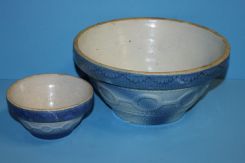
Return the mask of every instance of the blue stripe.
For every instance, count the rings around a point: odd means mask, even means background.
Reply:
[[[75,52],[74,53],[74,59],[79,68],[91,77],[97,80],[123,87],[138,89],[151,90],[163,90],[178,89],[191,87],[200,85],[205,84],[216,78],[224,77],[227,71],[229,58],[228,58],[218,65],[208,69],[201,71],[193,73],[177,75],[161,75],[143,74],[131,73],[122,71],[118,71],[101,66],[93,63],[87,60]]]
[[[9,108],[10,113],[15,117],[25,119],[23,120],[34,122],[41,122],[45,123],[52,122],[57,122],[69,120],[76,118],[86,113],[92,108],[93,102],[93,96],[90,100],[82,104],[75,107],[63,110],[53,111],[38,111],[28,110],[18,107],[14,105],[9,101],[7,100]]]

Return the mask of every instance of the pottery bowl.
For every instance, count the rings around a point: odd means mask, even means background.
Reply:
[[[104,100],[111,108],[117,116],[128,122],[139,124],[160,124],[175,121],[184,115],[184,113],[194,105],[207,91],[211,82],[217,78],[225,76],[227,70],[230,47],[226,39],[217,33],[205,27],[198,25],[178,20],[171,19],[151,18],[132,18],[130,19],[121,19],[97,24],[86,29],[80,32],[74,41],[74,59],[77,66],[90,77],[92,82]]]
[[[13,117],[17,120],[32,134],[37,137],[47,139],[51,139],[60,138],[65,136],[71,133],[75,127],[79,124],[85,115],[91,110],[93,103],[93,88],[89,83],[82,79],[66,75],[54,74],[43,74],[39,75],[36,75],[25,78],[16,82],[8,89],[7,94],[7,100],[9,107],[9,111]]]

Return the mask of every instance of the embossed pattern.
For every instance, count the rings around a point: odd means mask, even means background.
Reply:
[[[95,82],[96,87],[101,95],[105,101],[118,116],[124,120],[134,123],[143,124],[157,124],[171,122],[176,120],[183,116],[185,112],[199,100],[201,96],[205,94],[205,93],[208,88],[208,84],[202,86],[173,90],[146,90],[132,89],[120,87],[113,85],[101,82]]]
[[[178,89],[201,85],[206,84],[215,78],[224,77],[227,71],[229,58],[228,58],[218,65],[205,70],[187,74],[167,75],[156,74],[152,75],[148,74],[132,73],[124,71],[118,71],[104,67],[100,65],[95,64],[87,60],[78,54],[74,53],[74,59],[78,67],[92,78],[101,81],[115,85],[128,88],[142,89],[153,90],[157,90],[162,89],[160,90]]]
[[[195,104],[206,91],[210,82],[217,78],[221,78],[225,77],[228,67],[230,47],[225,38],[217,33],[205,27],[182,21],[172,19],[150,18],[134,18],[132,19],[120,19],[106,22],[95,25],[88,28],[78,34],[74,42],[74,60],[77,66],[93,80],[98,90],[105,101],[119,117],[132,123],[147,124],[156,124],[174,121],[181,117],[189,108]],[[108,41],[102,41],[109,36],[113,38]]]
[[[64,133],[70,132],[78,125],[82,118],[83,117],[79,117],[74,119],[66,121],[51,123],[46,123],[32,122],[21,119],[18,120],[31,132],[31,133],[35,135],[39,135],[40,138],[41,136],[42,135],[48,138],[48,136],[52,137],[52,135],[61,135]]]
[[[133,73],[125,71],[119,71],[98,65],[87,60],[75,52],[74,57],[75,61],[79,68],[89,75],[106,103],[110,106],[114,113],[124,120],[134,123],[141,124],[158,124],[171,122],[176,120],[183,116],[185,112],[195,104],[206,91],[210,82],[216,78],[223,78],[227,72],[229,57],[221,63],[213,67],[200,71],[187,74],[177,74],[169,75]]]

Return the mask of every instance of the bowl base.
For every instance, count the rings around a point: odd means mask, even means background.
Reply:
[[[79,125],[83,117],[80,117],[66,121],[58,122],[48,123],[32,122],[21,119],[19,119],[20,123],[34,136],[44,139],[56,139],[64,137],[68,135],[75,129],[77,125]]]
[[[115,116],[116,117],[125,122],[132,123],[130,124],[143,125],[159,125],[171,123],[180,120],[185,114],[186,113],[179,114],[169,118],[169,117],[160,116],[162,117],[149,116],[143,116],[135,115],[128,113],[115,111],[113,112]]]
[[[41,139],[57,139],[65,137],[72,133],[73,129],[72,130],[68,130],[60,133],[50,134],[51,135],[47,134],[38,133],[30,132],[33,136],[34,136]]]

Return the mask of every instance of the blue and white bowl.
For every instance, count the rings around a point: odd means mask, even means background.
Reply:
[[[32,134],[37,137],[47,139],[51,139],[60,138],[70,134],[73,130],[80,122],[87,113],[92,109],[93,101],[93,89],[91,85],[84,80],[74,77],[66,75],[54,74],[44,74],[40,75],[36,75],[25,78],[16,82],[8,89],[7,94],[7,100],[9,107],[9,112]]]
[[[171,122],[177,120],[203,96],[208,89],[211,81],[217,78],[225,76],[228,66],[228,61],[230,49],[229,45],[225,38],[217,33],[205,27],[198,25],[178,20],[157,18],[132,18],[115,20],[94,25],[80,32],[77,36],[74,42],[74,48],[76,52],[74,55],[75,62],[79,68],[89,76],[106,103],[110,106],[114,113],[126,121],[138,124],[158,124]]]

